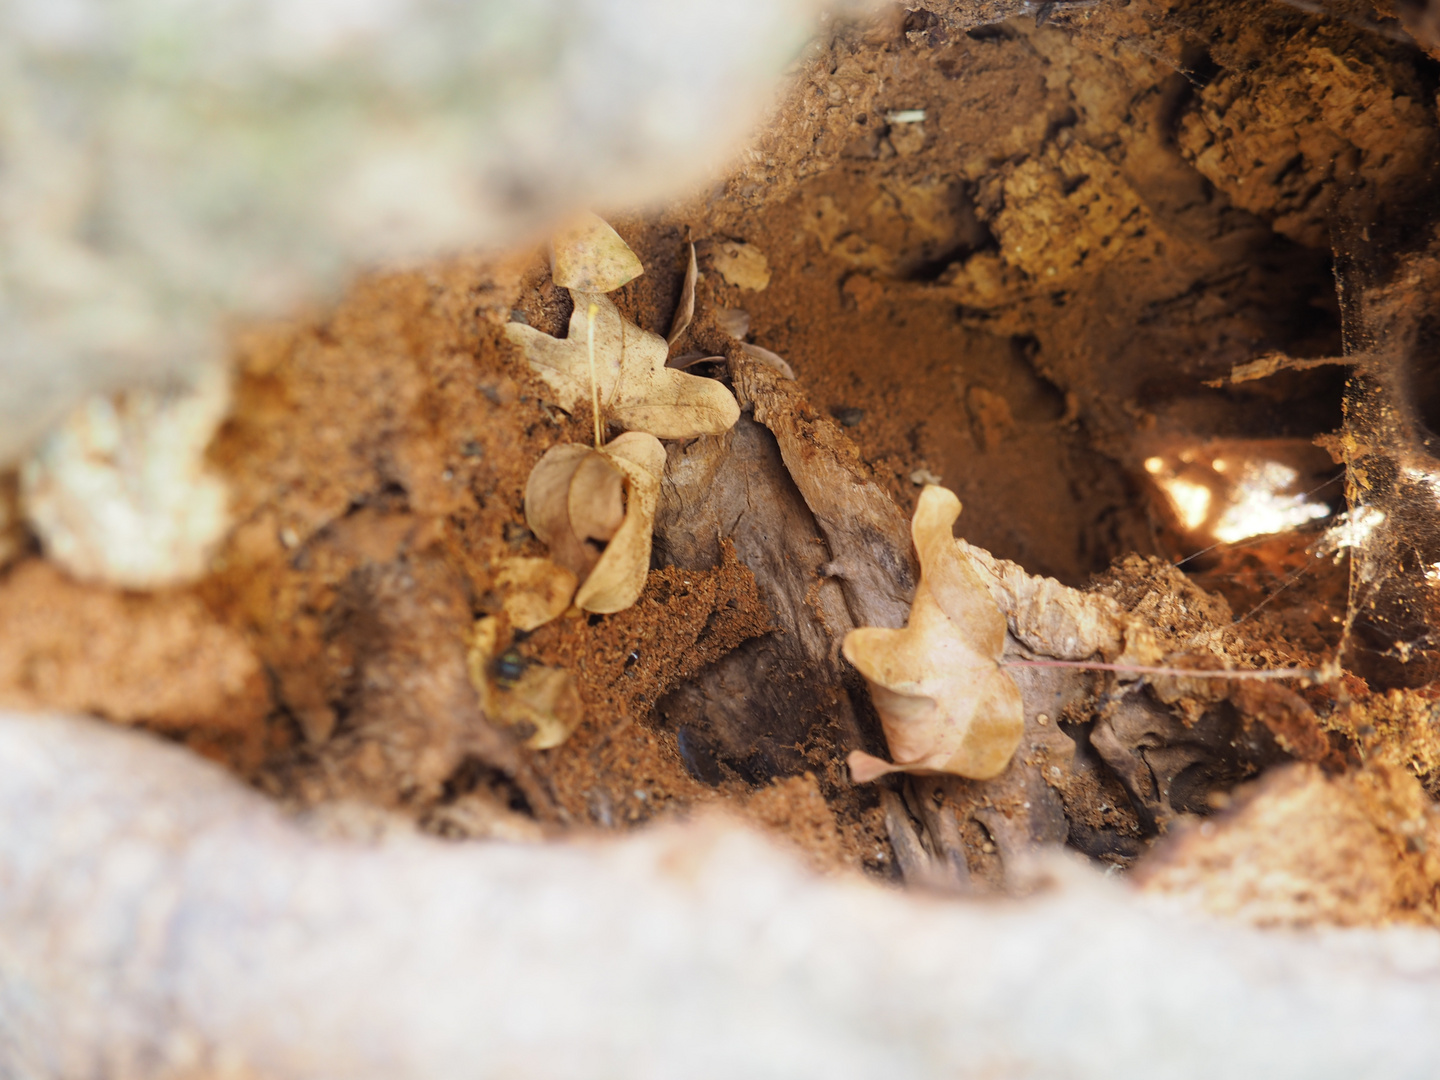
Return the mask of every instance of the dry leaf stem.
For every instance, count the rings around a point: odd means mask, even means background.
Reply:
[[[599,309],[597,302],[590,300],[587,310],[587,334],[589,369],[594,429],[595,449],[600,450],[603,445],[602,425],[599,398],[598,382],[595,365],[595,321]]]

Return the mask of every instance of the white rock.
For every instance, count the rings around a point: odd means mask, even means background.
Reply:
[[[207,570],[212,551],[228,529],[227,491],[223,480],[206,466],[205,451],[229,406],[229,379],[223,368],[206,369],[193,386],[138,390],[87,399],[23,464],[20,472],[22,509],[48,556],[78,578],[138,589],[156,588],[195,579]]]

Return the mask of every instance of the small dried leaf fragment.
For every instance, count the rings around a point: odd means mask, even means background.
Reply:
[[[695,302],[695,291],[699,276],[694,243],[689,244],[688,262],[681,294],[666,343],[671,347],[690,325],[694,318]]]
[[[481,709],[489,720],[513,728],[528,748],[537,750],[554,748],[568,739],[583,718],[583,708],[574,679],[567,670],[527,663],[508,655],[509,637],[496,617],[487,616],[478,620],[472,629],[467,649],[467,672],[480,700]]]
[[[689,438],[728,431],[739,417],[739,407],[731,393],[718,382],[665,367],[669,349],[666,340],[626,321],[609,297],[574,291],[575,306],[566,339],[559,339],[518,322],[507,325],[506,336],[522,350],[532,371],[554,391],[557,404],[568,412],[591,397],[587,312],[592,301],[596,307],[594,331],[596,377],[603,413],[631,431],[642,431],[661,438]]]
[[[990,779],[1005,770],[1024,732],[1021,693],[999,662],[1005,639],[1006,619],[950,530],[960,511],[959,499],[945,488],[927,486],[922,493],[912,523],[912,537],[922,570],[907,626],[900,630],[867,627],[847,633],[842,652],[868,681],[895,764],[855,750],[848,759],[855,780],[863,783],[890,772],[949,773],[973,779]]]
[[[526,488],[525,509],[527,523],[536,536],[550,547],[553,560],[583,582],[573,601],[580,609],[596,613],[612,613],[630,607],[640,595],[648,573],[654,520],[666,457],[663,445],[653,435],[630,431],[596,451],[580,444],[563,444],[550,448],[532,472]]]
[[[711,258],[714,267],[727,283],[747,290],[760,291],[767,287],[771,277],[766,258],[759,248],[751,244],[733,241],[725,241],[715,245]]]
[[[796,377],[792,367],[781,357],[772,351],[750,343],[740,342],[740,348],[746,355],[779,372],[784,378],[793,381]]]
[[[496,574],[496,583],[503,596],[503,608],[512,627],[523,632],[532,631],[562,614],[569,606],[578,584],[578,574],[545,558],[510,556],[499,561]]]
[[[749,333],[751,322],[750,316],[745,310],[736,308],[716,307],[714,311],[714,317],[716,322],[724,332],[737,340],[742,340]]]
[[[552,279],[555,285],[587,293],[605,293],[615,290],[644,273],[643,266],[635,254],[608,223],[592,213],[585,213],[552,237],[551,246]]]

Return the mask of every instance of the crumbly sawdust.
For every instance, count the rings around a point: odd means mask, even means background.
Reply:
[[[0,597],[0,708],[101,712],[116,723],[142,725],[187,737],[194,747],[217,757],[227,753],[253,766],[264,753],[262,722],[270,706],[262,668],[244,635],[219,622],[194,595],[182,592],[128,594],[120,590],[77,584],[48,562],[29,558],[7,575]]]

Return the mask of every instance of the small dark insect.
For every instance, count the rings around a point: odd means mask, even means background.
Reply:
[[[634,665],[640,659],[640,654],[638,650],[632,650],[628,655],[624,665],[627,669]]]
[[[843,406],[837,406],[830,410],[835,419],[843,426],[848,428],[858,426],[863,420],[865,416],[865,410],[857,407]]]
[[[504,686],[514,685],[524,674],[527,663],[517,650],[512,649],[507,651],[495,660],[493,667],[493,672],[496,682]]]

